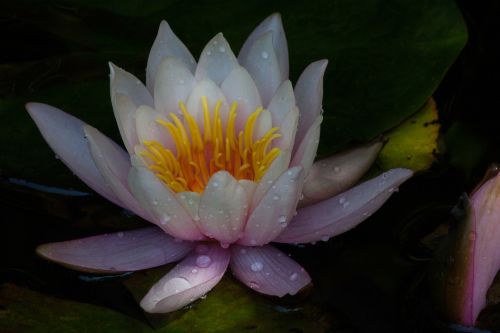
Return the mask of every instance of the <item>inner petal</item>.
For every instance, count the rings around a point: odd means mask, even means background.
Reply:
[[[201,102],[203,113],[200,122],[189,112],[183,102],[179,101],[180,116],[170,112],[168,122],[160,118],[156,120],[171,136],[175,144],[175,152],[156,141],[142,141],[140,154],[151,171],[170,188],[175,192],[203,192],[211,176],[218,171],[225,170],[238,180],[244,179],[254,181],[259,181],[272,163],[281,152],[280,148],[272,147],[272,141],[282,136],[279,127],[271,127],[267,130],[262,130],[260,124],[268,112],[260,106],[247,117],[241,131],[236,124],[238,104],[233,102],[228,115],[224,118],[220,111],[222,102],[220,99],[211,111],[205,96],[201,96]]]

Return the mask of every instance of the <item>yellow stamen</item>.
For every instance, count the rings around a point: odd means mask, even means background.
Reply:
[[[182,117],[170,112],[169,120],[158,119],[157,123],[163,126],[170,134],[177,150],[176,154],[156,141],[142,141],[143,149],[140,153],[148,167],[161,180],[175,192],[190,191],[202,193],[212,174],[221,170],[225,170],[233,175],[237,179],[246,179],[258,181],[262,178],[269,167],[282,151],[278,147],[271,148],[273,140],[281,137],[278,127],[273,127],[260,137],[254,139],[256,122],[264,109],[259,107],[248,117],[242,129],[238,133],[236,128],[237,106],[235,101],[231,106],[226,119],[221,114],[222,101],[217,101],[212,114],[207,100],[204,95],[201,99],[203,126],[199,126],[197,121],[188,111],[183,102],[178,102]],[[223,129],[223,119],[227,121]]]

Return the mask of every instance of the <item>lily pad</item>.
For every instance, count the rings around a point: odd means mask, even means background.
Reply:
[[[434,100],[430,99],[423,108],[403,122],[403,123],[383,136],[387,137],[387,142],[381,151],[376,162],[378,166],[384,170],[400,167],[411,169],[414,171],[423,171],[429,168],[434,161],[437,150],[437,141],[440,128],[436,106]]]
[[[258,332],[274,332],[278,333],[293,332],[325,332],[332,328],[329,316],[318,308],[309,305],[279,305],[258,294],[237,282],[226,274],[216,287],[205,297],[182,310],[167,315],[150,315],[150,320],[159,332],[191,332],[195,333],[228,332],[232,333],[253,331]],[[168,266],[137,273],[125,282],[126,285],[136,298],[140,300],[151,286],[165,274],[172,267]]]
[[[110,333],[117,332],[131,332],[135,333],[150,332],[151,330],[147,325],[135,319],[109,309],[99,306],[60,299],[42,294],[31,290],[22,288],[12,284],[5,284],[0,289],[0,331],[7,333],[11,332],[22,333],[44,333],[48,332],[57,333],[86,332],[90,333],[103,332]]]

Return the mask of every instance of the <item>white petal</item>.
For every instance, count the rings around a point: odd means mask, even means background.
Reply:
[[[110,62],[109,64],[110,70],[110,85],[111,97],[118,93],[126,95],[130,97],[136,106],[144,105],[153,106],[153,101],[152,96],[139,79],[132,74],[122,69]]]
[[[296,148],[308,131],[317,117],[321,114],[323,93],[323,77],[328,61],[326,60],[321,60],[312,63],[305,69],[299,78],[295,87],[295,95],[300,112],[300,116],[296,139]]]
[[[207,44],[201,54],[197,68],[196,67],[195,77],[198,81],[207,78],[213,81],[219,86],[227,76],[235,69],[239,67],[238,62],[228,43],[221,33],[219,33]]]
[[[277,56],[273,47],[272,38],[272,33],[268,32],[255,41],[255,42],[250,49],[247,57],[240,60],[241,64],[246,68],[253,78],[259,90],[264,106],[267,106],[271,99],[282,82],[285,79],[282,75],[278,61]]]
[[[285,80],[280,86],[272,98],[269,104],[268,109],[271,113],[273,118],[273,124],[280,126],[287,114],[293,110],[296,106],[295,97],[292,85],[290,80]]]
[[[141,143],[145,141],[155,141],[161,144],[165,148],[171,150],[174,154],[176,151],[175,143],[169,131],[163,126],[157,122],[158,119],[167,120],[164,116],[155,110],[149,107],[145,106],[141,106],[136,113],[136,130],[138,137],[138,139]]]
[[[217,244],[199,244],[195,250],[154,285],[140,303],[141,307],[146,311],[152,313],[164,313],[174,311],[183,307],[204,295],[214,287],[224,275],[230,260],[230,251],[223,249]]]
[[[278,177],[286,170],[287,170],[290,162],[290,151],[282,150],[280,154],[273,162],[268,169],[265,174],[259,182],[254,192],[252,200],[251,209],[255,208],[256,206]]]
[[[135,113],[137,109],[136,105],[129,96],[124,94],[116,93],[111,97],[114,113],[121,136],[125,146],[129,154],[133,154],[134,150],[134,146],[138,144],[139,141],[137,137],[135,118]]]
[[[127,180],[129,171],[131,166],[129,156],[122,149],[96,129],[86,124],[84,131],[89,142],[90,151],[96,165],[111,189],[124,205],[129,209],[140,216],[148,220],[150,217],[132,195],[129,189]]]
[[[228,105],[225,97],[223,93],[219,87],[212,81],[208,79],[204,79],[196,84],[189,98],[188,97],[187,108],[188,112],[197,120],[198,124],[203,124],[203,116],[202,97],[206,98],[210,113],[212,115],[217,102],[217,101],[221,101],[220,115],[223,122],[223,126],[225,126],[225,121],[227,120],[228,112]]]
[[[147,86],[150,91],[154,91],[156,72],[157,74],[158,67],[164,57],[173,57],[178,58],[184,62],[193,73],[196,65],[195,60],[189,51],[186,47],[173,32],[166,21],[162,21],[160,25],[159,30],[150,52],[148,59],[146,74],[146,80]]]
[[[222,243],[229,244],[237,240],[241,234],[246,218],[249,204],[246,190],[226,171],[219,171],[211,177],[201,197],[199,212],[200,219],[199,224],[200,228],[206,236],[216,239]]]
[[[159,65],[154,87],[154,98],[155,108],[160,112],[167,116],[170,112],[177,113],[179,112],[179,101],[186,103],[195,83],[194,77],[187,65],[178,58],[166,57]]]
[[[307,174],[313,163],[316,155],[319,142],[321,125],[322,119],[323,119],[321,115],[316,118],[315,122],[311,125],[307,133],[303,139],[300,143],[296,152],[292,159],[291,166],[296,166],[300,165],[303,166]]]
[[[144,208],[148,210],[151,215],[155,217],[154,223],[171,235],[178,238],[186,240],[200,240],[204,238],[192,219],[185,209],[176,198],[175,194],[166,186],[152,173],[147,168],[134,166],[131,170],[129,176],[129,185],[134,195]]]
[[[280,234],[285,229],[295,213],[298,200],[301,193],[304,177],[304,173],[302,167],[294,167],[284,172],[264,195],[259,203],[251,213],[248,219],[243,236],[238,242],[240,244],[250,246],[264,245],[270,242]]]
[[[200,194],[199,194],[195,192],[180,192],[176,194],[176,196],[178,200],[183,206],[190,215],[193,220],[195,221],[199,220],[199,215],[198,213],[200,200],[201,198]]]
[[[283,78],[285,80],[288,76],[289,65],[288,52],[288,48],[285,34],[280,15],[276,13],[268,17],[260,24],[254,30],[249,36],[242,47],[238,56],[240,63],[247,58],[252,47],[256,40],[266,33],[271,32],[273,45]]]
[[[236,126],[237,131],[242,130],[246,121],[250,114],[254,112],[257,108],[262,106],[262,102],[257,88],[252,78],[246,69],[240,66],[230,73],[223,82],[221,86],[221,89],[227,99],[228,104],[230,105],[234,102],[238,103],[237,111]]]

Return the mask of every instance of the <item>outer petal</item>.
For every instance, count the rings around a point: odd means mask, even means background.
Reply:
[[[170,112],[179,113],[179,102],[181,101],[185,103],[193,88],[195,81],[193,74],[187,65],[180,59],[171,57],[167,57],[159,64],[154,87],[154,103],[157,110],[167,116]]]
[[[343,193],[321,202],[301,209],[285,231],[278,236],[274,241],[284,243],[304,243],[325,240],[349,230],[353,228],[363,221],[381,207],[384,202],[388,199],[399,185],[412,176],[413,172],[407,169],[392,169]]]
[[[268,32],[257,39],[248,52],[248,56],[244,58],[240,58],[240,62],[249,72],[253,78],[259,90],[264,106],[268,104],[282,82],[286,78],[282,75],[278,61],[277,56],[273,47],[272,38],[272,33]]]
[[[137,145],[139,141],[137,137],[136,127],[135,120],[135,115],[137,108],[136,104],[132,100],[129,96],[123,94],[117,93],[113,95],[112,94],[111,99],[112,103],[115,117],[123,142],[129,154],[133,154],[135,145]]]
[[[166,264],[183,258],[193,247],[192,243],[176,241],[158,228],[154,227],[113,233],[95,236],[74,240],[54,243],[44,244],[37,248],[37,253],[46,259],[57,262],[65,266],[78,270],[103,273],[108,272],[120,272],[141,270]]]
[[[313,163],[316,155],[319,142],[322,118],[321,115],[316,118],[315,122],[311,125],[307,133],[303,138],[298,147],[294,155],[290,164],[292,166],[296,166],[300,165],[303,166],[307,174]]]
[[[281,17],[277,12],[267,18],[258,26],[254,30],[247,39],[241,49],[238,57],[240,62],[241,62],[248,57],[254,44],[260,37],[269,32],[271,32],[273,45],[282,75],[284,81],[288,76],[289,66],[287,41],[282,23]]]
[[[216,244],[205,245],[200,243],[192,254],[187,257],[154,285],[140,303],[144,310],[151,313],[164,313],[174,311],[183,307],[204,295],[214,287],[219,282],[228,266],[230,257],[230,251],[222,248]]]
[[[262,199],[249,216],[243,237],[238,242],[238,244],[253,246],[267,244],[279,235],[286,227],[294,214],[301,191],[304,179],[304,173],[302,167],[294,167],[285,172],[280,176],[263,197]]]
[[[358,146],[348,150],[343,151],[330,157],[314,163],[309,172],[303,190],[304,198],[301,202],[302,205],[311,204],[328,198],[352,187],[372,165],[383,145],[379,140],[368,144]]]
[[[222,91],[226,97],[229,105],[231,105],[234,101],[238,103],[236,123],[236,130],[242,130],[246,121],[251,113],[252,113],[259,107],[263,105],[257,88],[252,78],[245,68],[239,66],[230,73],[223,82],[221,86]]]
[[[178,58],[184,62],[193,73],[196,65],[195,60],[189,51],[186,47],[173,32],[166,21],[162,21],[156,38],[151,49],[148,59],[146,74],[146,78],[147,86],[150,91],[154,91],[155,82],[155,78],[158,71],[158,67],[164,57],[173,57]]]
[[[303,268],[285,254],[269,244],[261,247],[251,247],[233,246],[231,249],[231,262],[230,262],[232,273],[244,284],[257,291],[264,294],[282,297],[287,294],[294,295],[311,282],[311,278]]]
[[[89,146],[83,130],[85,123],[78,119],[58,109],[48,105],[39,103],[29,103],[25,106],[30,115],[35,122],[44,138],[62,162],[90,187],[103,196],[118,205],[122,205],[121,201],[107,185],[105,180],[96,166],[90,152]]]
[[[130,192],[128,185],[128,174],[131,166],[128,154],[120,147],[97,130],[89,125],[84,125],[84,132],[88,140],[91,154],[98,169],[106,180],[109,186],[125,207],[142,217],[149,220],[150,218]]]
[[[139,79],[130,73],[109,62],[110,72],[110,94],[114,113],[122,139],[129,153],[133,153],[133,148],[137,143],[137,137],[135,132],[134,117],[136,109],[141,105],[153,106],[153,101],[152,96]]]
[[[321,60],[312,63],[305,69],[299,78],[295,87],[295,95],[300,112],[300,118],[295,141],[297,150],[297,146],[302,140],[314,122],[321,113],[322,108],[323,88],[323,77],[328,61],[326,60]]]
[[[199,227],[206,236],[217,239],[222,244],[229,244],[234,242],[240,237],[246,218],[249,204],[246,190],[241,186],[235,178],[225,171],[219,171],[211,177],[201,197],[199,212]]]
[[[198,81],[207,78],[213,81],[218,85],[220,85],[230,72],[239,67],[238,60],[237,60],[228,43],[221,33],[219,33],[211,40],[207,44],[201,54],[197,68],[196,67],[195,77]]]
[[[154,223],[171,235],[178,238],[186,240],[199,240],[204,238],[189,214],[176,198],[174,193],[168,188],[152,173],[144,167],[134,166],[131,170],[129,176],[129,184],[133,194],[141,204],[151,215],[155,217]]]

